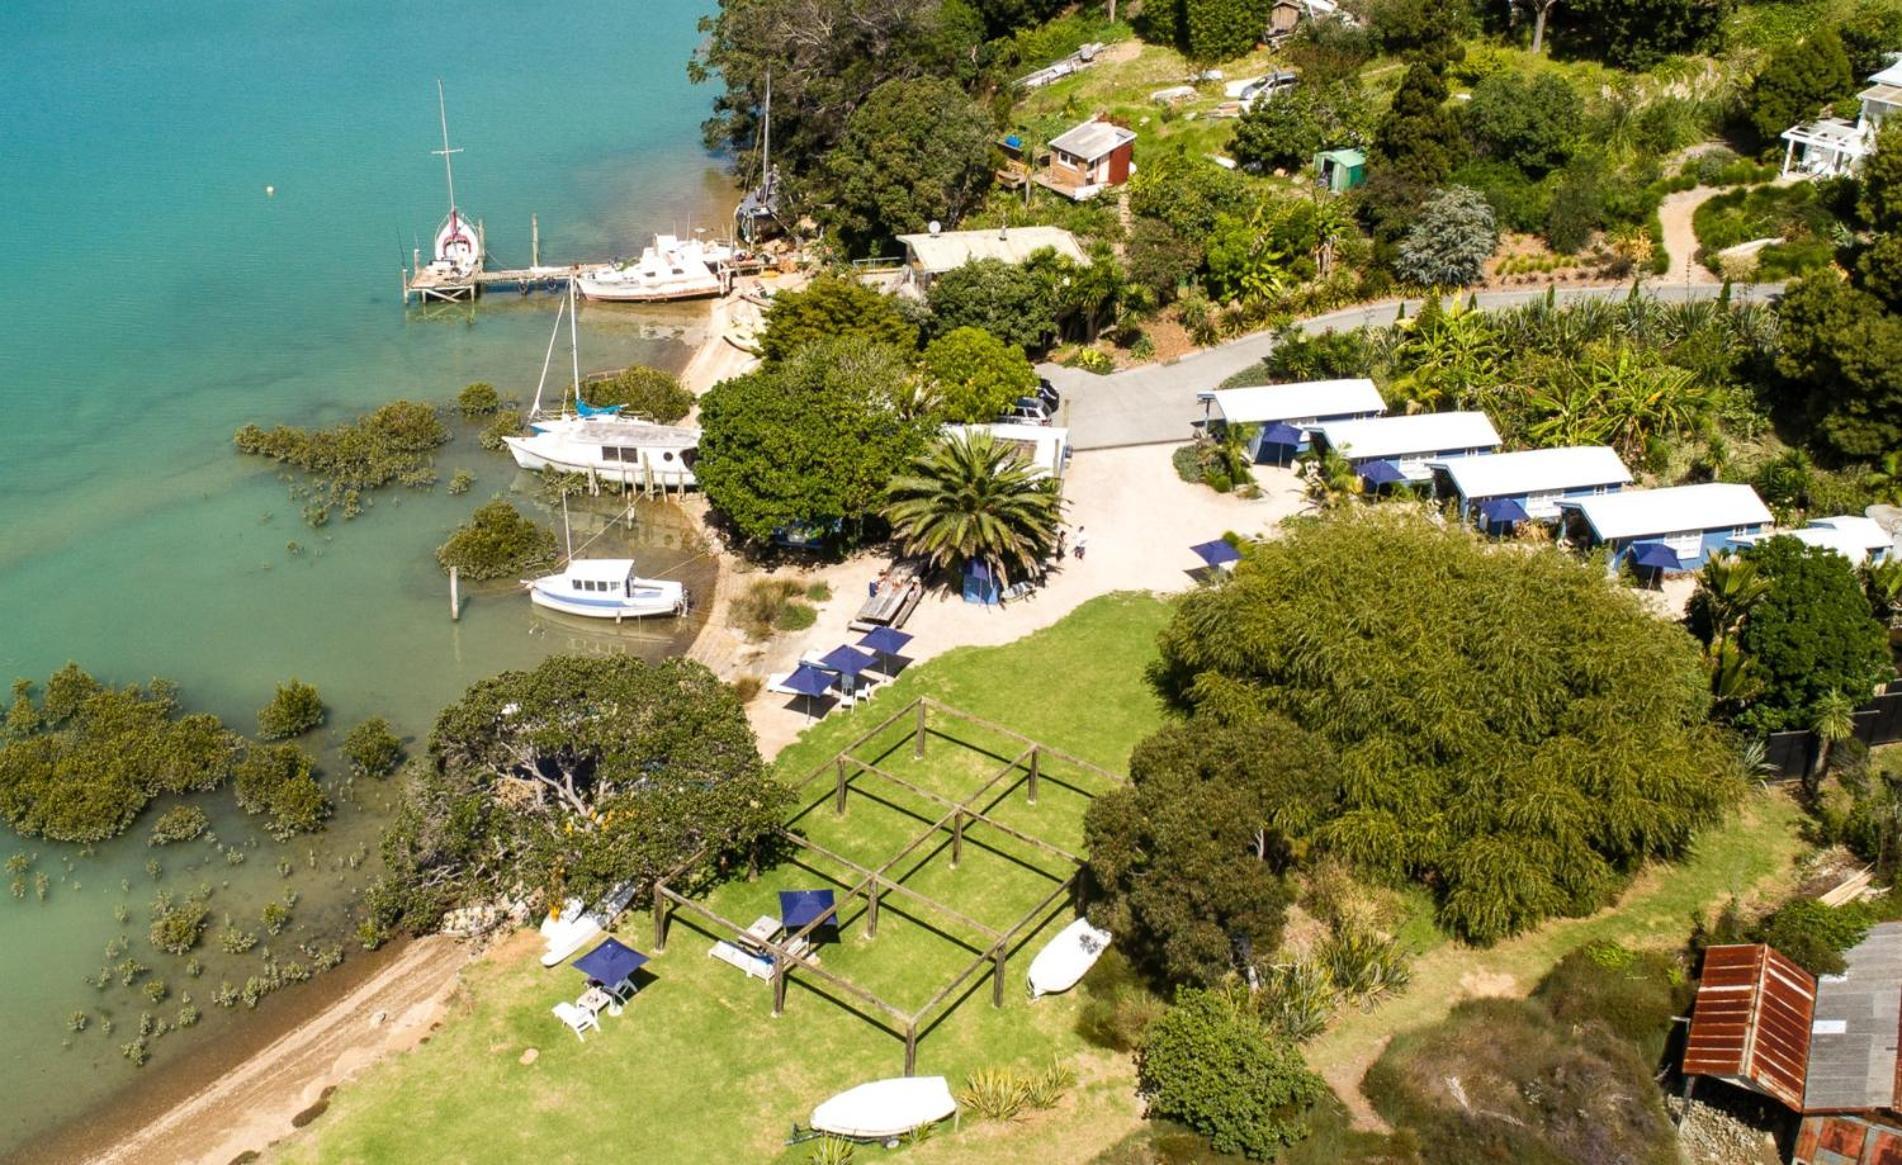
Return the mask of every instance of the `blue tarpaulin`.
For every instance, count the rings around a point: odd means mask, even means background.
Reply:
[[[611,937],[573,963],[574,967],[589,978],[611,986],[628,978],[648,961],[648,957],[622,943],[617,939]]]
[[[890,627],[881,627],[873,629],[858,642],[860,646],[885,655],[894,654],[902,650],[914,637]]]
[[[1204,560],[1210,567],[1219,567],[1239,561],[1242,556],[1239,550],[1228,541],[1219,539],[1191,547],[1192,551]]]
[[[855,676],[876,664],[876,657],[847,645],[841,645],[823,656],[820,662],[825,667],[845,675]]]
[[[1634,545],[1632,549],[1632,557],[1635,564],[1639,566],[1661,570],[1682,570],[1682,562],[1677,552],[1665,544],[1656,542],[1645,542]]]
[[[1406,476],[1396,464],[1386,460],[1375,460],[1364,463],[1357,467],[1357,474],[1369,484],[1377,486],[1402,483],[1408,480]]]
[[[798,930],[815,921],[835,914],[835,891],[828,889],[779,891],[781,922],[788,930]],[[835,925],[837,920],[835,915],[832,920]]]
[[[824,694],[833,684],[833,677],[830,673],[807,664],[801,664],[784,682],[784,688],[805,696],[816,696]]]
[[[981,560],[973,559],[966,562],[963,578],[962,595],[964,601],[988,605],[996,605],[1002,601],[1002,589],[989,564]]]
[[[1490,524],[1514,523],[1527,520],[1530,516],[1521,503],[1511,498],[1499,498],[1482,502],[1479,507],[1480,516]]]

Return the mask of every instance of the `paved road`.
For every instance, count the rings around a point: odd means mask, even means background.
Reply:
[[[1072,447],[1081,450],[1177,442],[1190,439],[1203,415],[1196,393],[1218,387],[1224,380],[1259,363],[1273,348],[1273,333],[1259,332],[1193,353],[1171,363],[1149,365],[1101,376],[1044,363],[1039,369],[1063,394]],[[1390,300],[1301,320],[1296,326],[1309,333],[1385,325],[1395,320],[1401,300]],[[1674,284],[1649,286],[1645,293],[1666,302],[1715,298],[1721,285]],[[1481,309],[1511,308],[1541,301],[1547,292],[1543,288],[1478,293]],[[1621,298],[1629,294],[1629,284],[1609,287],[1560,288],[1555,295],[1561,304],[1591,299]],[[1768,300],[1782,288],[1779,284],[1735,285],[1732,297],[1737,300]],[[1421,307],[1421,300],[1406,300],[1407,314],[1413,317]]]

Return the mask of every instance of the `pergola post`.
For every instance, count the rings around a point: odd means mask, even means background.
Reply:
[[[1028,804],[1034,807],[1037,803],[1040,766],[1040,749],[1034,746],[1031,750],[1027,784]]]
[[[654,890],[653,897],[654,934],[653,945],[656,954],[664,952],[668,927],[668,904],[663,887],[657,884]]]
[[[848,781],[846,759],[842,756],[836,760],[836,778],[835,815],[843,815],[846,808],[847,789]]]
[[[787,960],[774,954],[773,991],[773,1006],[772,1015],[776,1018],[782,1015],[785,1003],[787,971]]]
[[[867,938],[875,938],[877,933],[881,888],[878,880],[874,878],[871,884],[868,895]]]
[[[915,1075],[916,1069],[917,1024],[914,1020],[907,1025],[905,1040],[906,1044],[905,1065],[904,1075],[908,1077]]]
[[[916,721],[913,745],[913,753],[914,759],[922,759],[925,755],[925,747],[927,716],[927,709],[922,697],[916,705]]]
[[[951,864],[952,869],[956,869],[961,860],[964,831],[964,819],[962,811],[956,811],[953,816],[953,842]]]
[[[1004,994],[1006,959],[1006,949],[1004,944],[999,943],[993,956],[994,961],[993,982],[993,1006],[1001,1008],[1004,1003]]]

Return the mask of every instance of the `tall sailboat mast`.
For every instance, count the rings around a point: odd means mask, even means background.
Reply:
[[[761,188],[770,199],[772,184],[772,172],[770,162],[770,142],[772,86],[772,74],[770,68],[766,74],[762,139]]]
[[[446,103],[443,83],[440,77],[437,81],[439,101],[439,118],[441,129],[442,149],[431,152],[439,154],[444,158],[446,183],[450,214],[454,215],[458,212],[453,182],[452,155],[463,151],[459,148],[451,149],[446,120]]]

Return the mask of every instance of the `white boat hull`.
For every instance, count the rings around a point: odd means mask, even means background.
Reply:
[[[539,928],[547,946],[541,961],[544,967],[551,968],[559,965],[606,932],[613,920],[632,900],[635,886],[631,881],[617,888],[589,911],[579,899],[568,899],[561,914],[546,918]]]
[[[685,611],[685,588],[675,587],[670,594],[649,600],[637,596],[632,600],[605,596],[596,598],[561,594],[540,585],[541,579],[529,585],[530,599],[536,606],[574,616],[620,620],[634,618],[678,616]]]
[[[1032,998],[1066,991],[1075,986],[1111,943],[1112,933],[1091,926],[1086,919],[1080,918],[1073,921],[1054,937],[1033,959],[1028,970],[1028,979]]]
[[[562,473],[592,474],[600,480],[635,485],[651,484],[673,488],[692,487],[698,485],[694,473],[677,462],[673,465],[657,465],[645,458],[634,462],[601,460],[580,455],[574,443],[542,440],[536,437],[503,437],[518,467],[534,471],[553,469]]]
[[[866,1083],[830,1098],[814,1109],[809,1123],[814,1130],[856,1140],[885,1140],[953,1116],[958,1106],[943,1076],[893,1078]]]

